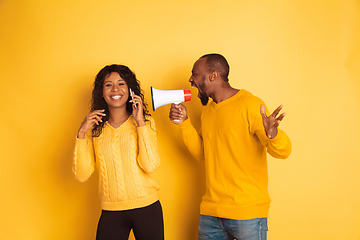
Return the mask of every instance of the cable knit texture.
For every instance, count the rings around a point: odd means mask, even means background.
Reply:
[[[158,152],[156,140],[156,132],[154,120],[150,117],[150,121],[146,122],[146,126],[138,127],[136,122],[131,115],[121,126],[115,129],[110,124],[106,123],[99,137],[91,137],[91,131],[87,132],[85,139],[76,139],[73,163],[73,172],[77,180],[81,182],[85,181],[94,173],[95,165],[99,172],[99,194],[102,210],[124,210],[144,207],[150,205],[158,200],[157,190],[159,189],[159,185],[150,175],[160,166],[160,158]]]

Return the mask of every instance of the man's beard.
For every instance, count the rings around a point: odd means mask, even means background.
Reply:
[[[207,95],[199,90],[200,95],[200,99],[203,106],[206,106],[208,102],[209,98]]]
[[[205,92],[206,92],[205,85],[206,85],[205,82],[205,74],[202,78],[202,84],[197,87],[199,92],[199,97],[203,106],[206,106],[208,102],[209,98]]]

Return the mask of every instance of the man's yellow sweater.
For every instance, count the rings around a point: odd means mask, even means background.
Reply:
[[[83,182],[87,180],[94,171],[95,165],[99,172],[99,192],[102,210],[124,210],[138,208],[150,205],[158,200],[157,190],[160,188],[158,184],[150,175],[160,166],[160,159],[157,147],[155,125],[154,120],[150,117],[150,121],[146,122],[146,126],[138,127],[136,122],[131,115],[124,124],[115,129],[106,122],[101,134],[99,137],[91,138],[91,131],[88,132],[85,139],[76,139],[76,143],[73,164],[73,171],[77,180]]]
[[[279,128],[276,138],[270,139],[266,136],[259,107],[264,104],[262,100],[254,96],[246,90],[240,90],[237,94],[230,98],[217,104],[210,99],[201,116],[201,129],[198,133],[191,124],[189,119],[183,122],[180,126],[184,142],[194,157],[199,160],[205,160],[206,190],[201,202],[200,213],[204,215],[239,220],[268,217],[268,213],[271,200],[269,196],[268,189],[267,152],[275,158],[287,158],[291,152],[291,142],[287,135]]]

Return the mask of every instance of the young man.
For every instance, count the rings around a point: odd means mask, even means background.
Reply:
[[[228,80],[229,66],[225,58],[219,54],[208,54],[203,56],[195,62],[189,82],[198,89],[198,96],[205,107],[201,117],[201,129],[198,133],[192,125],[188,116],[186,107],[182,104],[172,104],[169,116],[171,121],[180,126],[183,139],[187,147],[193,156],[200,161],[205,160],[206,184],[206,191],[200,206],[199,240],[218,240],[228,239],[249,240],[262,240],[267,238],[267,220],[270,203],[270,199],[268,191],[267,152],[273,157],[285,159],[291,154],[291,142],[287,135],[277,127],[286,114],[284,113],[277,117],[282,107],[278,107],[268,118],[268,111],[263,101],[244,89],[239,90],[231,87]]]

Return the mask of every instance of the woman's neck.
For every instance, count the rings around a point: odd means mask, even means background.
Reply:
[[[131,114],[126,111],[126,108],[117,108],[113,109],[109,109],[109,112],[110,114],[108,122],[112,127],[117,128],[120,126],[129,118],[130,115]]]

